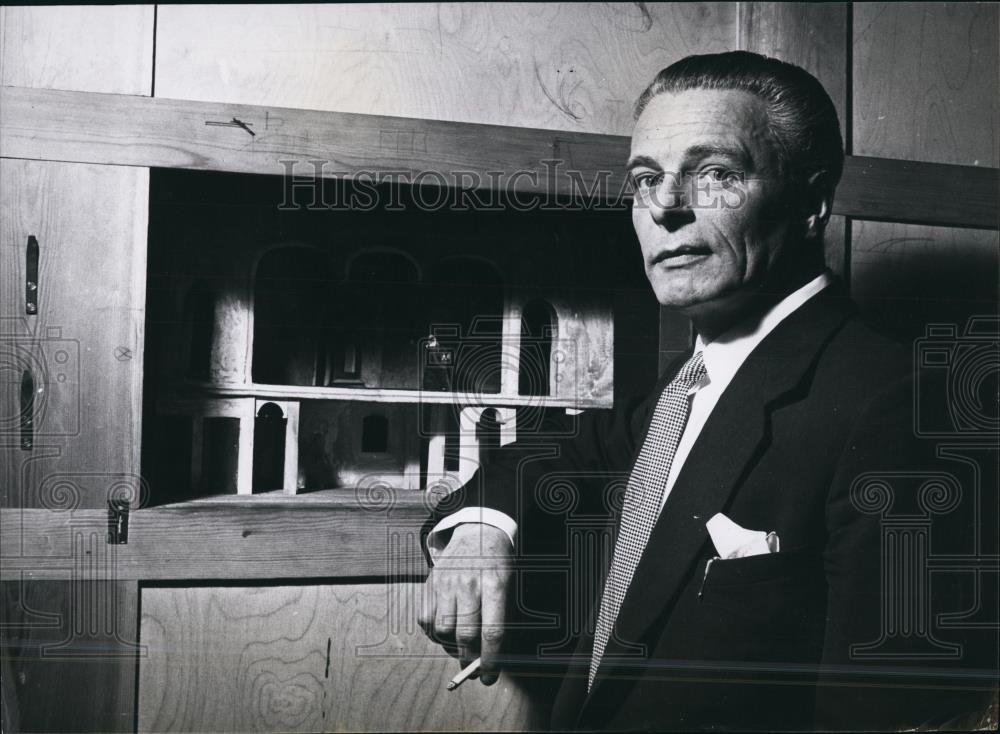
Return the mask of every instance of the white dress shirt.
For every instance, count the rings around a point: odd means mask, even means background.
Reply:
[[[706,374],[701,381],[690,389],[691,404],[688,419],[676,450],[661,502],[662,508],[693,446],[721,396],[749,355],[775,327],[809,300],[832,283],[830,273],[823,273],[779,302],[754,323],[737,325],[710,342],[705,342],[700,335],[696,337],[695,350],[703,353]],[[489,508],[469,507],[450,515],[439,522],[428,537],[427,544],[433,560],[445,546],[442,533],[462,523],[484,523],[500,528],[514,541],[517,530],[517,523],[506,514]]]

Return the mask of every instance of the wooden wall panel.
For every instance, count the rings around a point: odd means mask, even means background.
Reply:
[[[106,7],[100,6],[0,7],[0,85],[84,91],[148,95],[152,91],[154,5],[120,5]]]
[[[1000,77],[998,62],[998,28],[1000,24],[1000,6],[995,3],[855,3],[853,56],[854,90],[854,154],[967,165],[998,166],[998,116]]]
[[[4,342],[5,359],[14,369],[3,372],[8,394],[23,369],[31,370],[35,383],[35,441],[31,450],[23,450],[7,433],[4,438],[4,461],[16,475],[0,491],[4,506],[106,507],[109,490],[129,495],[138,490],[146,263],[145,245],[148,209],[148,169],[3,159],[0,163],[0,250],[5,288],[10,283],[15,298],[4,297],[4,320],[20,330]],[[24,312],[25,248],[30,234],[39,242],[38,314],[29,315]]]
[[[219,6],[161,6],[157,11],[156,96],[426,118],[619,134],[630,134],[632,102],[660,68],[688,54],[730,49],[735,44],[735,3],[451,3]]]
[[[835,104],[843,127],[848,111],[848,68],[847,57],[848,29],[848,2],[789,3],[771,2],[739,2],[739,48],[775,57],[803,67],[819,79]]]
[[[852,256],[852,294],[878,323],[900,338],[910,339],[925,335],[927,323],[955,323],[961,333],[969,316],[982,315],[996,317],[1000,268],[1000,245],[996,231],[988,231],[860,221],[854,223]]]
[[[995,4],[935,3],[863,3],[854,6],[854,152],[858,154],[990,167],[998,166],[998,51],[997,36],[1000,8]],[[937,227],[866,222],[855,225],[851,260],[853,293],[871,313],[901,337],[922,336],[926,323],[953,321],[961,326],[970,314],[996,314],[1000,249],[996,231],[954,230]]]
[[[329,586],[146,588],[142,591],[141,641],[149,653],[140,666],[138,731],[269,732],[526,730],[541,727],[525,694],[506,675],[490,689],[473,680],[446,694],[445,683],[458,671],[458,663],[432,644],[414,622],[421,585],[403,583]]]
[[[0,583],[0,611],[2,615],[3,699],[5,708],[11,703],[15,711],[5,710],[5,732],[134,732],[135,722],[135,678],[138,628],[137,619],[138,586],[136,582],[95,581],[89,578],[77,578],[71,581],[7,581]],[[92,543],[97,555],[101,548]]]

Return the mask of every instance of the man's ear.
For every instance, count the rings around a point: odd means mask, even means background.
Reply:
[[[802,209],[805,219],[807,238],[818,237],[824,230],[831,213],[834,193],[834,189],[829,174],[825,171],[819,171],[810,175],[806,183],[802,196]]]

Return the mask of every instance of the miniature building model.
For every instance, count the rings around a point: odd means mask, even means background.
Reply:
[[[144,460],[158,467],[145,475],[165,478],[159,498],[281,490],[288,493],[376,484],[400,489],[457,488],[474,474],[490,449],[515,440],[519,420],[543,411],[611,407],[613,394],[615,351],[612,289],[600,288],[604,263],[591,250],[614,245],[606,238],[565,237],[517,214],[478,216],[473,213],[279,209],[272,191],[281,183],[253,181],[265,177],[236,177],[166,171],[151,208],[147,360],[146,429],[157,434]],[[227,187],[216,185],[195,195],[192,189],[235,180],[253,191],[250,201],[203,203]],[[192,202],[177,202],[177,192],[187,191]]]

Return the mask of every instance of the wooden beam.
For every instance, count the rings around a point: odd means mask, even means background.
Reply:
[[[280,491],[263,495],[233,496],[132,511],[129,516],[127,544],[105,545],[109,513],[98,510],[61,511],[26,509],[0,509],[0,580],[67,579],[83,564],[87,564],[89,580],[151,580],[423,577],[427,569],[419,541],[419,529],[428,516],[433,497],[419,490],[361,496],[352,490],[336,490],[290,497]],[[106,554],[101,563],[88,563],[96,542]]]
[[[561,160],[559,168],[585,171],[608,170],[609,186],[621,187],[628,139],[614,136],[381,116],[151,98],[4,87],[0,99],[0,156],[251,173],[286,175],[294,162],[294,175],[313,176],[320,161],[324,177],[349,177],[391,172],[427,184],[462,182],[461,172],[477,187],[509,186],[511,191],[545,193],[551,190],[543,160]],[[556,175],[561,192],[568,192],[571,181],[568,175]]]
[[[629,148],[626,137],[366,115],[10,87],[0,88],[0,157],[284,175],[295,160],[294,175],[336,177],[386,176],[417,183],[503,190],[507,192],[582,196],[598,181],[605,201],[624,190],[623,165]],[[1000,217],[998,169],[857,157],[848,157],[833,213],[864,219],[978,228],[997,228]]]
[[[848,156],[845,161],[844,173],[835,199],[834,212],[859,219],[905,223],[989,229],[1000,227],[1000,169],[974,166],[963,166],[858,156]]]

